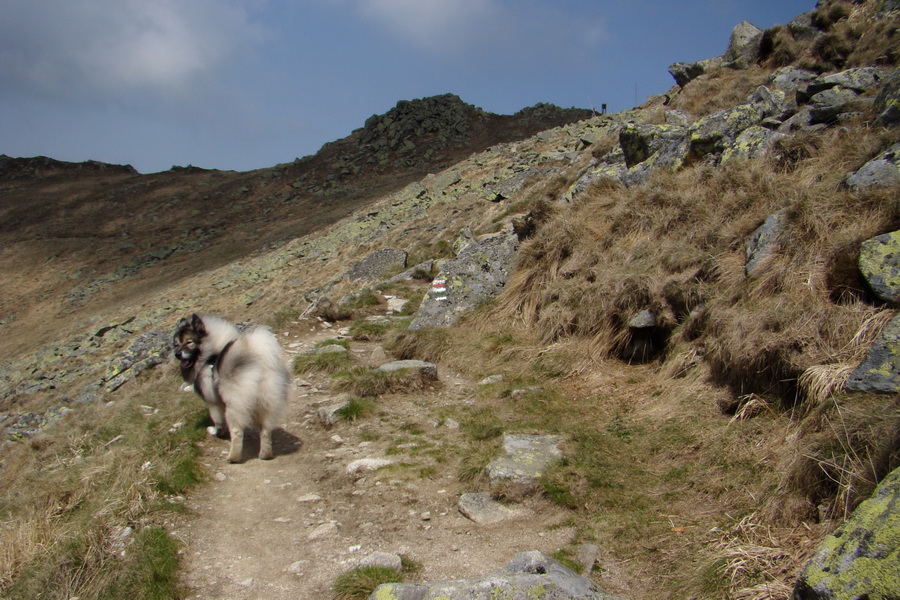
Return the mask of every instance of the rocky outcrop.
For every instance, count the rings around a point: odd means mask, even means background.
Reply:
[[[777,132],[759,125],[752,125],[739,134],[733,143],[722,152],[720,164],[726,164],[730,162],[757,158],[765,154],[778,140],[786,138],[786,134]]]
[[[694,156],[702,157],[712,154],[720,154],[733,144],[744,130],[760,123],[766,118],[781,113],[785,94],[761,86],[741,104],[732,108],[714,113],[697,121],[690,129],[690,150]]]
[[[456,258],[445,262],[421,304],[409,328],[415,330],[430,327],[449,327],[463,314],[485,301],[493,298],[501,292],[508,280],[519,245],[518,237],[514,234],[501,233],[490,235],[463,245]]]
[[[169,332],[162,330],[152,330],[146,333],[139,335],[127,349],[112,360],[106,372],[104,387],[107,392],[112,392],[139,375],[144,371],[167,361],[172,351]]]
[[[480,579],[448,581],[440,583],[410,584],[389,583],[380,586],[369,596],[370,600],[493,600],[502,598],[530,600],[616,600],[612,596],[600,590],[588,579],[580,576],[542,552],[532,551],[519,554],[499,572]]]
[[[900,231],[893,231],[868,240],[861,245],[859,261],[860,270],[872,290],[879,299],[886,302],[897,302],[900,298]]]
[[[864,360],[852,373],[845,386],[846,391],[861,392],[890,393],[900,392],[900,317],[895,317],[884,329]]]
[[[760,54],[760,47],[763,31],[751,23],[744,21],[734,27],[731,33],[728,48],[722,57],[725,64],[733,68],[747,68],[758,61]]]
[[[888,600],[900,598],[900,468],[887,476],[876,489],[873,495],[856,509],[848,520],[822,542],[796,583],[793,600]]]
[[[900,143],[897,143],[868,162],[858,170],[848,176],[846,180],[847,185],[854,191],[860,191],[870,188],[880,188],[900,186]]]
[[[130,165],[121,165],[105,163],[91,160],[78,163],[57,160],[43,156],[28,158],[16,158],[5,155],[0,155],[0,179],[6,179],[11,180],[23,178],[42,179],[61,173],[70,173],[82,174],[87,177],[94,177],[100,175],[138,175],[137,171]]]
[[[347,277],[351,280],[376,280],[390,275],[406,268],[407,258],[407,252],[403,250],[384,248],[374,252],[361,261],[357,262],[349,271]]]
[[[383,115],[374,115],[367,120],[359,137],[359,143],[365,148],[374,152],[376,157],[389,151],[413,152],[419,150],[414,140],[430,134],[436,137],[430,144],[430,150],[440,150],[451,145],[465,142],[472,128],[473,124],[487,117],[487,113],[462,101],[457,95],[445,94],[416,100],[398,102],[396,106]]]
[[[760,54],[760,46],[763,32],[751,23],[744,21],[735,26],[731,33],[728,47],[723,55],[712,58],[694,62],[678,62],[671,65],[668,70],[679,86],[683,87],[696,78],[716,68],[723,66],[739,69],[747,68],[758,61]]]
[[[896,69],[892,75],[885,80],[884,86],[875,100],[875,110],[878,115],[878,123],[882,125],[891,127],[900,125],[900,69]]]

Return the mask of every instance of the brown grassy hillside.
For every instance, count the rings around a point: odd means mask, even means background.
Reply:
[[[798,64],[824,73],[862,64],[896,68],[897,15],[878,16],[879,2],[823,2],[811,18],[822,35],[808,39],[781,27],[765,33],[760,63],[739,71],[723,67],[628,112],[563,125],[531,138],[503,134],[474,146],[447,147],[402,168],[413,149],[397,144],[382,162],[369,162],[375,117],[348,139],[326,146],[321,156],[246,174],[182,169],[150,175],[45,162],[7,163],[0,175],[0,277],[6,293],[0,299],[3,427],[28,415],[45,424],[38,434],[9,435],[0,452],[1,595],[9,590],[57,589],[51,597],[177,596],[178,546],[168,534],[192,488],[209,475],[196,450],[204,434],[202,408],[177,394],[173,369],[153,369],[111,393],[97,388],[98,373],[142,332],[170,329],[182,314],[199,309],[281,328],[347,327],[353,340],[378,341],[393,357],[427,359],[471,379],[503,375],[476,390],[457,413],[462,441],[420,477],[447,477],[476,490],[504,432],[563,434],[566,457],[525,500],[563,507],[575,540],[556,555],[571,562],[581,542],[600,545],[604,558],[595,580],[629,598],[788,598],[798,571],[819,540],[841,523],[887,473],[900,465],[900,401],[896,395],[846,393],[842,386],[897,308],[876,300],[855,266],[862,241],[900,227],[897,189],[851,192],[843,178],[899,139],[900,130],[876,126],[871,108],[835,125],[780,140],[764,157],[722,165],[691,159],[678,170],[659,170],[639,187],[597,181],[568,203],[564,194],[590,165],[613,149],[624,123],[659,124],[675,108],[695,119],[736,105],[785,64]],[[408,250],[412,261],[447,258],[461,230],[492,234],[526,213],[532,225],[506,290],[450,328],[417,331],[365,321],[387,294],[420,300],[423,283],[383,285],[371,294],[373,305],[313,312],[319,298],[337,301],[362,285],[341,277],[362,257],[384,246]],[[745,241],[766,217],[781,210],[786,218],[780,248],[757,277],[746,277]],[[646,308],[657,314],[658,328],[647,352],[636,352],[629,319]],[[361,394],[372,423],[389,421],[391,407],[373,390]],[[111,537],[126,522],[139,536],[129,555],[118,556]],[[512,490],[494,490],[509,503],[524,500]],[[517,184],[503,198],[491,193],[512,180]],[[437,137],[425,130],[415,147]]]

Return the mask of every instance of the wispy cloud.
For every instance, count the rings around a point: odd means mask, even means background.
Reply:
[[[606,37],[603,21],[587,17],[582,21],[573,21],[571,15],[555,9],[551,3],[534,0],[408,0],[355,0],[360,14],[385,28],[386,33],[400,37],[420,49],[437,54],[457,54],[469,52],[483,52],[487,47],[502,52],[537,52],[547,49],[558,49],[560,43],[576,50],[599,43]]]
[[[4,88],[20,88],[44,94],[94,96],[134,91],[169,97],[187,94],[212,72],[221,67],[240,48],[260,35],[260,30],[249,23],[247,14],[238,2],[225,3],[212,0],[156,0],[149,2],[141,0],[36,0],[25,2],[17,0],[0,0],[0,9],[4,16],[0,23],[0,79]]]

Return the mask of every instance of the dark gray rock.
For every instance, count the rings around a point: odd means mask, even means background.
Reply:
[[[109,364],[104,377],[104,389],[108,392],[114,391],[146,370],[167,361],[172,351],[169,332],[162,330],[153,330],[138,336],[126,350],[113,358]]]
[[[896,231],[877,236],[864,242],[860,247],[859,268],[869,286],[878,298],[886,302],[897,302],[900,298],[900,231]]]
[[[775,89],[783,92],[786,94],[795,94],[799,89],[804,88],[813,80],[818,76],[814,72],[791,66],[787,66],[779,69],[773,73],[771,80],[771,86]]]
[[[352,280],[378,280],[396,271],[406,269],[407,255],[406,251],[386,248],[374,252],[364,259],[353,266],[348,273],[348,278]]]
[[[861,364],[854,370],[845,386],[846,391],[888,393],[895,393],[900,392],[900,315],[889,322]]]
[[[588,579],[580,576],[539,550],[519,554],[510,563],[497,573],[478,579],[449,581],[440,583],[410,584],[389,583],[380,586],[369,596],[370,600],[490,600],[508,599],[535,600],[616,600],[612,596],[600,590]]]
[[[758,61],[760,54],[760,46],[763,32],[753,24],[743,21],[734,27],[731,33],[728,47],[722,58],[731,68],[747,68]]]
[[[813,12],[811,11],[797,16],[787,25],[792,35],[796,40],[811,40],[823,34],[824,33],[813,25]]]
[[[437,371],[437,366],[429,362],[417,360],[401,360],[387,363],[380,365],[376,370],[384,372],[392,372],[404,370],[413,370],[418,372],[423,379],[432,380],[436,380],[438,376]]]
[[[713,58],[694,62],[676,62],[669,66],[668,70],[679,86],[683,87],[696,78],[724,64],[724,60],[720,57]]]
[[[342,419],[341,413],[349,404],[348,400],[337,403],[320,407],[316,410],[316,415],[320,423],[328,429]]]
[[[869,499],[862,503],[836,531],[824,539],[798,579],[792,596],[793,600],[888,600],[900,598],[900,469],[896,469],[883,480]]]
[[[700,157],[715,153],[721,153],[735,140],[742,131],[753,125],[759,124],[763,117],[759,109],[749,104],[743,104],[735,107],[714,113],[701,119],[690,128],[690,149],[693,154]]]
[[[413,330],[429,327],[449,327],[462,315],[480,304],[497,296],[505,286],[511,271],[519,245],[519,238],[514,234],[503,233],[492,235],[476,241],[472,241],[461,248],[457,258],[443,263],[439,274],[432,283],[432,287],[423,300],[409,328]]]
[[[759,274],[760,269],[768,258],[774,254],[779,248],[779,237],[787,221],[787,212],[783,210],[775,213],[766,218],[762,225],[753,232],[745,245],[745,255],[746,259],[745,270],[747,277],[753,277]]]
[[[738,160],[745,160],[760,157],[778,140],[788,136],[758,125],[754,125],[746,129],[736,138],[734,142],[723,151],[720,162],[722,164],[726,164],[731,161]]]
[[[837,73],[820,76],[808,84],[805,89],[798,91],[798,102],[805,103],[818,93],[836,87],[840,87],[860,93],[873,89],[879,88],[883,83],[886,73],[883,69],[874,67],[861,67],[850,69]]]
[[[626,165],[630,168],[649,159],[663,149],[671,146],[673,142],[677,144],[685,139],[687,134],[686,128],[680,126],[664,125],[644,125],[628,124],[619,132],[619,142],[624,155]]]
[[[885,80],[884,85],[875,100],[875,110],[878,115],[878,123],[883,126],[894,127],[900,125],[900,69],[897,69]]]
[[[900,143],[897,143],[864,165],[845,179],[847,184],[853,191],[862,191],[869,188],[879,188],[900,186]]]
[[[792,115],[780,124],[776,132],[787,134],[810,131],[814,128],[823,128],[823,125],[813,125],[811,113],[813,109],[808,105],[800,108]]]
[[[810,116],[812,124],[821,123],[831,123],[837,120],[839,115],[854,112],[859,112],[868,108],[872,104],[872,100],[867,98],[861,98],[856,91],[839,86],[835,86],[817,93],[810,98]]]

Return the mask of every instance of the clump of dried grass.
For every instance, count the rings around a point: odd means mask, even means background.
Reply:
[[[711,544],[709,550],[713,561],[718,567],[720,577],[724,580],[728,597],[746,600],[785,600],[791,596],[795,571],[803,558],[802,553],[786,544],[784,532],[775,532],[770,526],[764,525],[759,514],[751,513],[723,532],[721,536]]]

